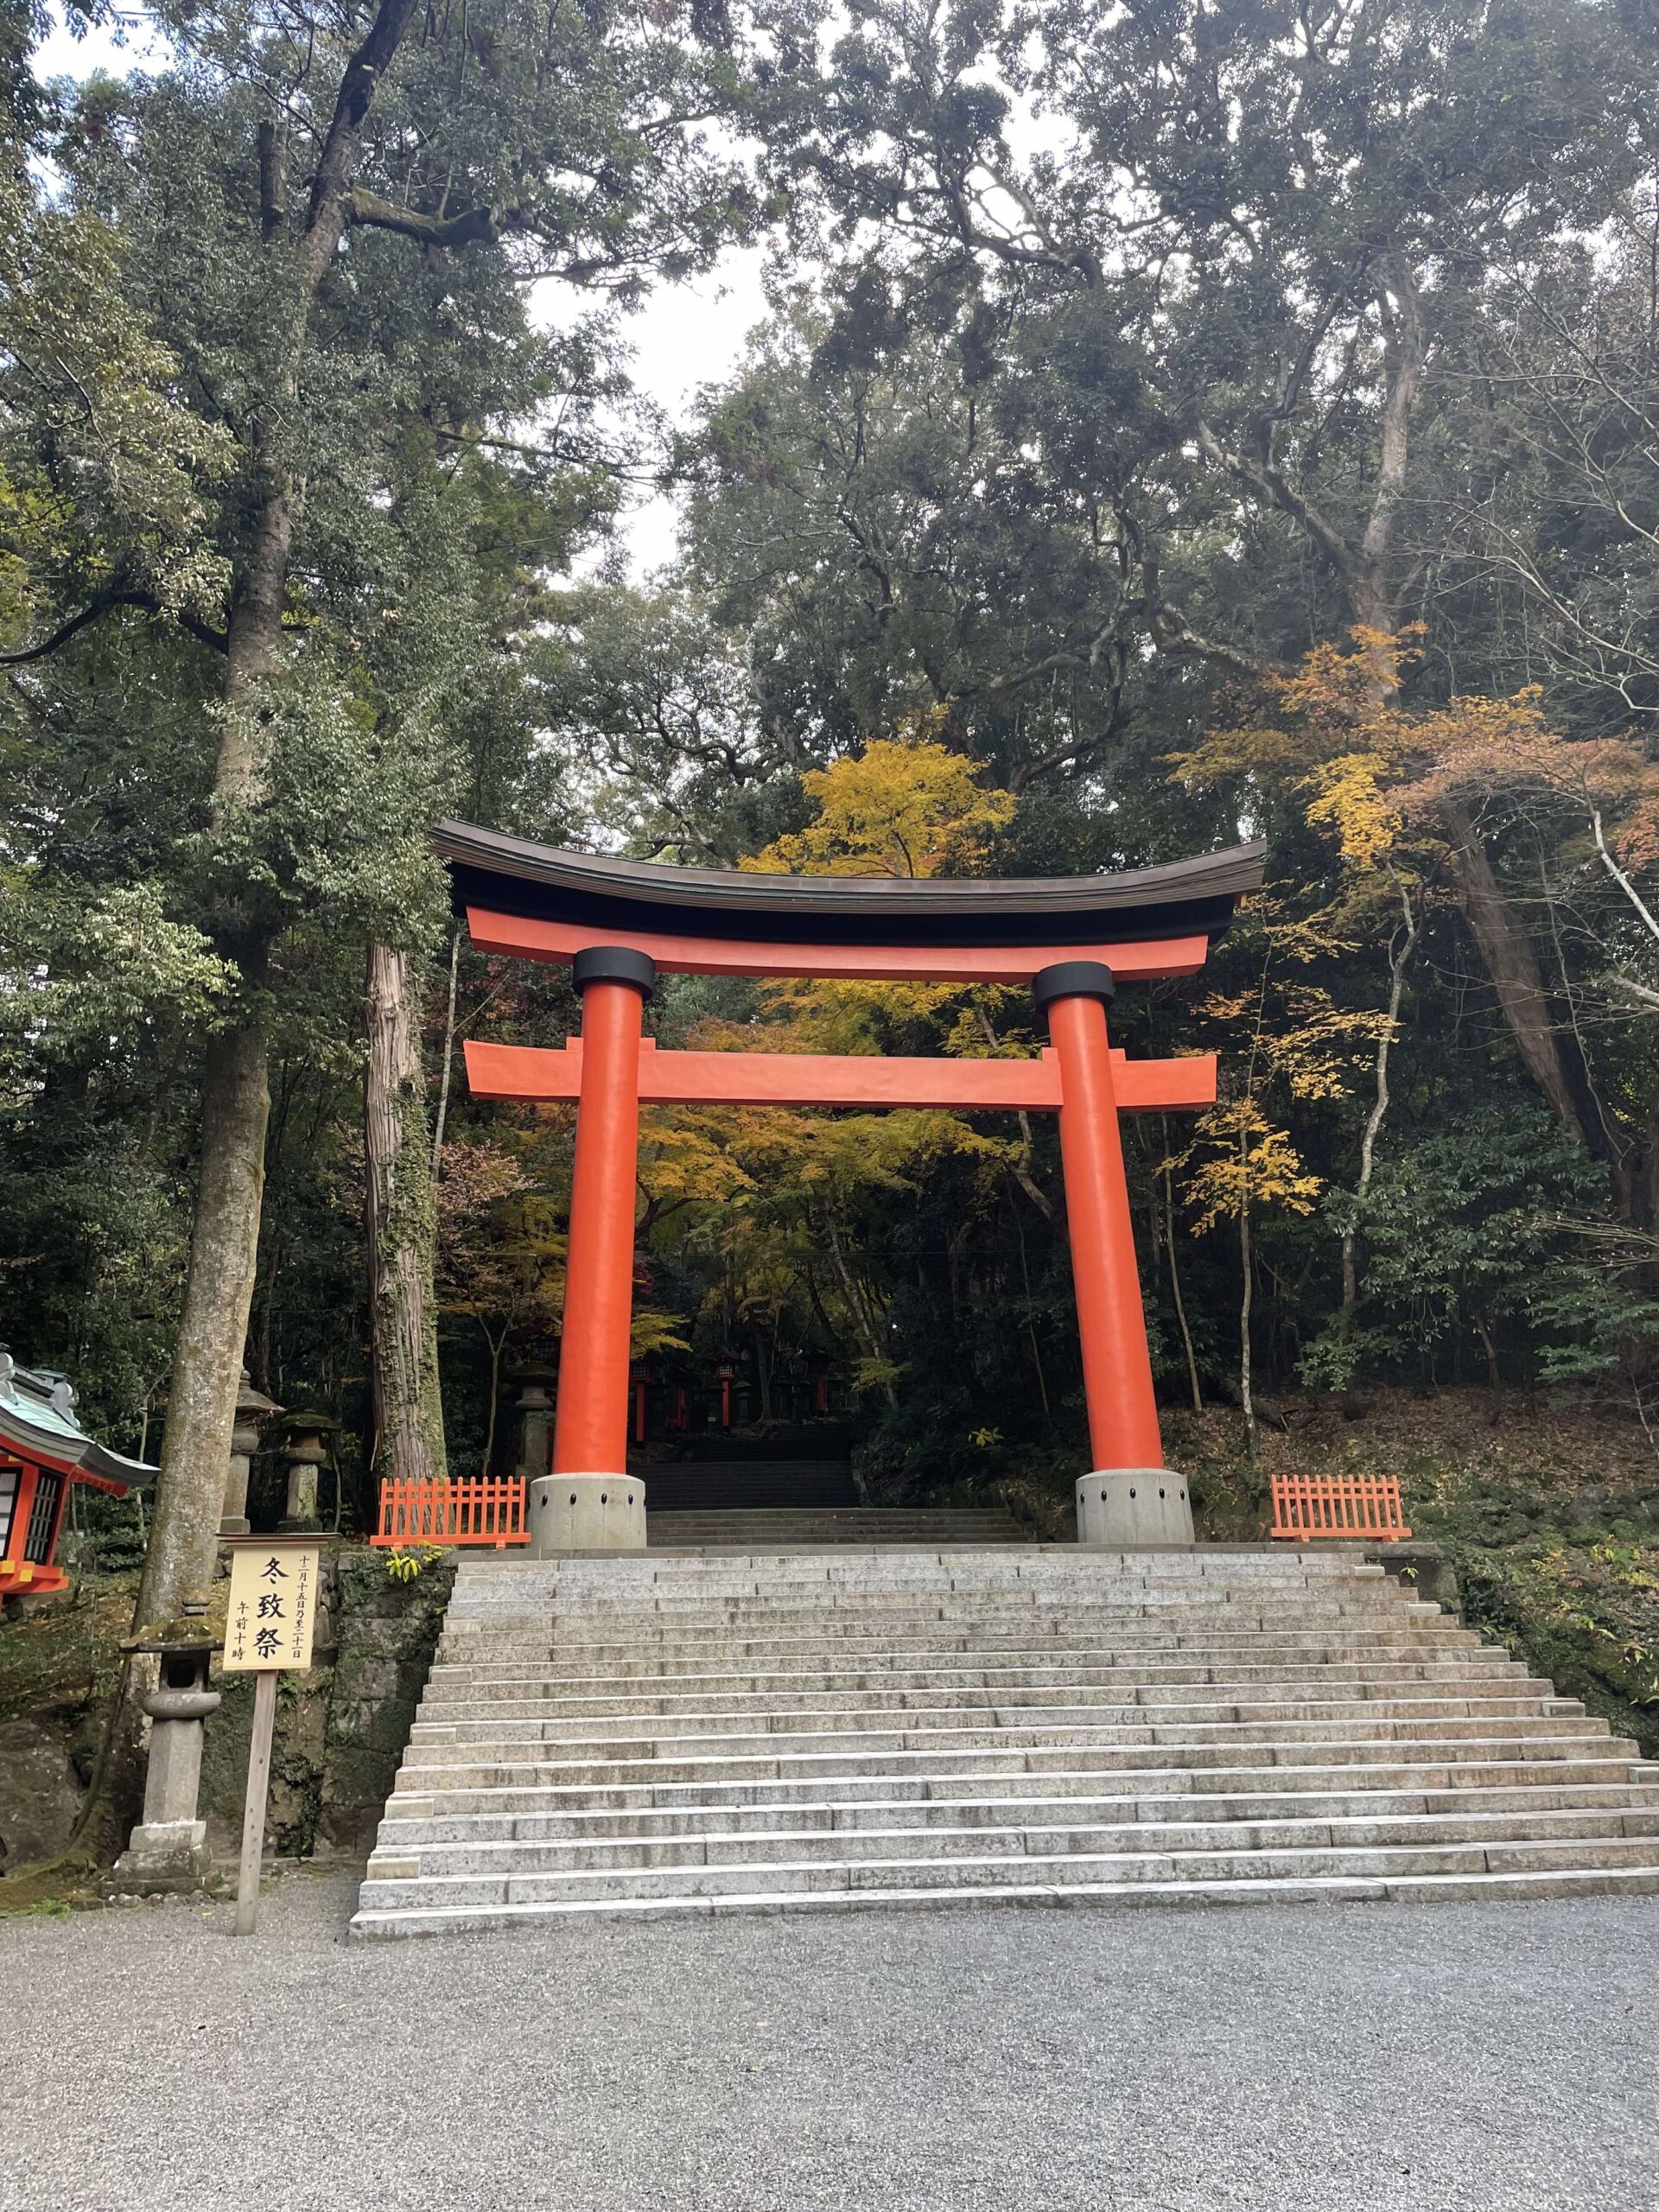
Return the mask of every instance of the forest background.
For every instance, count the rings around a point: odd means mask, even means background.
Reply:
[[[504,1369],[559,1327],[571,1122],[470,1100],[457,1038],[555,1043],[576,1025],[565,976],[476,956],[452,922],[428,832],[452,813],[550,842],[721,865],[1030,875],[1133,868],[1261,836],[1269,880],[1198,978],[1125,996],[1117,1026],[1131,1052],[1217,1051],[1222,1101],[1197,1122],[1130,1125],[1131,1185],[1159,1386],[1215,1533],[1256,1527],[1264,1469],[1299,1452],[1406,1465],[1420,1518],[1456,1539],[1491,1615],[1588,1639],[1610,1694],[1653,1715],[1659,1359],[1659,28],[1644,0],[885,0],[816,11],[809,0],[399,0],[157,5],[144,69],[42,82],[29,0],[0,13],[0,730],[7,774],[0,893],[0,1299],[14,1355],[71,1374],[100,1433],[162,1460],[139,1613],[158,1622],[210,1568],[237,1378],[340,1420],[330,1511],[361,1529],[378,1475],[499,1462]],[[752,1376],[760,1413],[791,1360],[831,1364],[849,1397],[874,1495],[1011,1494],[1041,1517],[1083,1465],[1081,1395],[1053,1132],[974,1116],[655,1113],[643,1148],[639,1351]],[[677,981],[653,1010],[664,1041],[1017,1054],[1037,1047],[1021,994]],[[767,311],[734,372],[671,429],[630,387],[629,314],[743,242],[767,247]],[[673,562],[641,581],[616,542],[631,501],[669,491],[681,504]]]

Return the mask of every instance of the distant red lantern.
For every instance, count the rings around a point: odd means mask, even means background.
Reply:
[[[632,1398],[632,1420],[633,1440],[637,1446],[643,1446],[646,1440],[647,1393],[652,1378],[650,1363],[644,1359],[631,1363],[630,1374]]]
[[[722,1427],[728,1428],[732,1426],[733,1386],[737,1372],[736,1363],[728,1357],[722,1357],[715,1363],[715,1373],[721,1387],[721,1420]]]

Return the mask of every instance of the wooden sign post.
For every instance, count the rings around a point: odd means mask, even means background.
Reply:
[[[241,1936],[256,1928],[278,1671],[310,1666],[321,1550],[316,1541],[279,1537],[243,1541],[234,1547],[222,1667],[225,1671],[254,1671],[257,1676],[234,1932]]]

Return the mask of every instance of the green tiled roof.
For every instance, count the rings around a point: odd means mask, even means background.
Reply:
[[[74,1418],[74,1392],[65,1377],[50,1370],[29,1370],[17,1366],[9,1354],[0,1351],[0,1442],[22,1456],[67,1472],[78,1471],[124,1489],[152,1484],[158,1471],[149,1465],[113,1452],[87,1434]]]

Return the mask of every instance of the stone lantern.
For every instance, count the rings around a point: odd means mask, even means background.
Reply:
[[[258,1451],[263,1427],[273,1417],[283,1414],[283,1408],[252,1386],[245,1366],[241,1370],[219,1533],[223,1536],[251,1534],[251,1524],[247,1516],[247,1499],[252,1457]]]
[[[531,1347],[531,1356],[510,1370],[510,1379],[519,1386],[513,1408],[516,1434],[514,1473],[528,1483],[548,1474],[550,1467],[554,1408],[551,1392],[557,1370],[551,1361],[539,1357],[540,1344]]]
[[[319,1530],[321,1526],[318,1515],[318,1471],[327,1457],[326,1437],[338,1429],[340,1423],[325,1414],[312,1412],[289,1413],[283,1425],[285,1439],[283,1452],[288,1465],[288,1484],[285,1510],[277,1527],[283,1533],[307,1533]]]
[[[182,1602],[180,1617],[156,1635],[123,1646],[130,1655],[155,1655],[159,1668],[157,1684],[138,1696],[141,1707],[152,1721],[143,1815],[107,1881],[113,1891],[144,1894],[200,1889],[213,1875],[204,1824],[196,1815],[205,1720],[221,1703],[219,1694],[208,1687],[208,1666],[218,1646],[206,1619],[207,1602],[199,1599]]]

